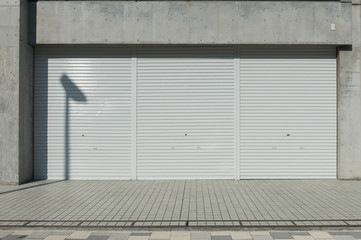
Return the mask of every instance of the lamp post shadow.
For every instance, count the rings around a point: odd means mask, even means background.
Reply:
[[[77,102],[85,102],[87,101],[86,97],[78,87],[64,74],[61,78],[61,83],[64,89],[66,94],[65,111],[65,140],[64,144],[65,150],[65,162],[64,167],[65,179],[67,180],[69,179],[70,165],[70,154],[69,150],[70,144],[69,130],[70,126],[70,115],[69,117],[70,108],[69,104],[71,99]]]

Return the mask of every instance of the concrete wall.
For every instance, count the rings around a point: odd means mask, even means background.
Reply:
[[[360,90],[360,55],[361,37],[360,33],[361,21],[359,0],[354,0],[353,4],[348,1],[327,1],[323,2],[295,1],[169,1],[43,1],[36,3],[37,16],[36,29],[33,30],[37,44],[152,44],[316,44],[349,45],[340,49],[338,57],[338,175],[339,179],[350,179],[361,178],[361,113]],[[337,30],[331,31],[331,24],[335,24]]]
[[[17,183],[19,179],[18,174],[19,165],[18,162],[18,153],[19,127],[18,123],[19,115],[19,94],[18,90],[19,86],[19,34],[20,2],[17,0],[1,0],[0,3],[0,83],[0,166],[0,181],[6,183]]]
[[[33,176],[33,47],[29,43],[29,28],[28,24],[29,14],[29,3],[25,0],[21,0],[20,9],[20,34],[19,57],[19,124],[19,146],[19,183],[23,183],[32,180]]]
[[[341,179],[361,179],[361,100],[360,95],[361,79],[360,75],[361,65],[360,57],[361,53],[361,8],[360,1],[354,1],[352,7],[352,47],[341,48],[338,57],[338,159],[339,166],[338,177]]]
[[[29,4],[26,0],[0,0],[0,183],[22,183],[32,179],[33,121],[33,48],[29,42],[36,44],[143,44],[147,43],[168,44],[315,44],[348,45],[340,48],[338,56],[338,175],[339,179],[361,179],[361,121],[360,74],[361,64],[360,60],[361,50],[361,11],[360,0],[354,0],[353,4],[347,2],[329,1],[321,2],[299,1],[142,1],[42,1]],[[28,21],[29,5],[31,11],[36,14]],[[331,24],[336,24],[336,31],[331,31]]]
[[[32,86],[28,87],[29,83],[32,82],[32,47],[28,46],[27,41],[27,2],[24,0],[0,0],[0,100],[0,183],[20,183],[32,180]]]
[[[162,44],[240,44],[351,44],[351,4],[334,1],[315,2],[305,1],[137,1],[39,1],[37,5],[36,44],[95,44],[153,43]],[[331,24],[335,24],[337,30],[331,31]]]

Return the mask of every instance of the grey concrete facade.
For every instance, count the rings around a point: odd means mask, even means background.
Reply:
[[[352,5],[352,46],[340,49],[338,56],[338,178],[343,179],[361,179],[361,147],[361,111],[360,86],[361,78],[360,74],[361,66],[360,58],[361,52],[361,7],[360,2],[354,1]]]
[[[37,5],[36,44],[43,44],[329,44],[340,45],[351,44],[351,4],[334,1],[320,2],[298,1],[137,1],[39,1]],[[331,31],[331,24],[335,24],[336,30]]]
[[[28,18],[28,2],[24,0],[19,1],[15,0],[4,0],[0,2],[0,93],[0,160],[0,182],[5,183],[21,183],[26,182],[32,179],[32,88],[32,77],[33,48],[28,43]]]
[[[338,178],[343,179],[361,179],[361,101],[360,97],[361,11],[360,1],[229,1],[47,1],[29,2],[25,0],[0,0],[0,166],[0,183],[20,183],[32,180],[33,124],[32,118],[33,110],[33,46],[45,44],[132,44],[248,44],[325,45],[338,46]]]
[[[18,137],[19,127],[16,123],[18,119],[19,108],[18,101],[19,64],[19,40],[20,28],[19,24],[20,12],[20,1],[1,1],[0,10],[1,21],[0,32],[0,75],[0,90],[1,94],[0,99],[0,172],[0,180],[3,182],[18,182]]]
[[[20,7],[20,47],[19,58],[20,56],[19,82],[19,142],[18,146],[19,150],[19,177],[18,182],[23,183],[32,180],[33,176],[33,57],[34,47],[29,44],[30,41],[29,36],[29,2],[22,0]]]

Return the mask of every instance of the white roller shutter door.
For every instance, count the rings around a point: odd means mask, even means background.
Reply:
[[[34,159],[35,179],[63,179],[67,176],[71,179],[131,179],[131,152],[132,124],[132,87],[131,48],[110,48],[98,49],[94,48],[37,48],[35,60],[35,91],[34,138],[35,152]]]
[[[137,173],[139,179],[234,179],[235,153],[235,56],[234,47],[165,47],[142,47],[138,49],[137,76]]]
[[[193,46],[150,46],[96,47],[36,47],[35,68],[34,125],[34,179],[137,179],[285,179],[336,178],[336,125],[336,59],[334,47],[285,47]]]
[[[312,48],[300,47],[296,48],[282,47],[256,47],[252,48],[242,48],[240,54],[240,173],[241,179],[256,179],[329,178],[336,178],[336,135],[337,131],[336,112],[336,60],[334,47],[316,47]]]

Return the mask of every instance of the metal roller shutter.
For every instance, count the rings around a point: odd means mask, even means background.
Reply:
[[[280,47],[255,47],[253,48],[242,48],[240,54],[240,173],[241,179],[322,178],[336,178],[336,102],[336,60],[334,47],[318,47],[312,48],[300,47],[296,48]]]
[[[71,48],[38,48],[36,52],[35,63],[35,81],[34,138],[35,152],[34,159],[35,179],[62,179],[66,178],[75,179],[130,179],[132,170],[131,156],[132,152],[132,121],[132,69],[131,48],[87,48],[83,47]]]
[[[334,47],[280,47],[196,46],[148,46],[68,47],[36,47],[35,68],[34,125],[34,167],[35,179],[154,179],[249,179],[336,178],[336,60]]]
[[[235,73],[234,47],[161,47],[142,47],[138,49],[137,72],[137,172],[139,179],[210,179],[234,178],[235,172]]]

